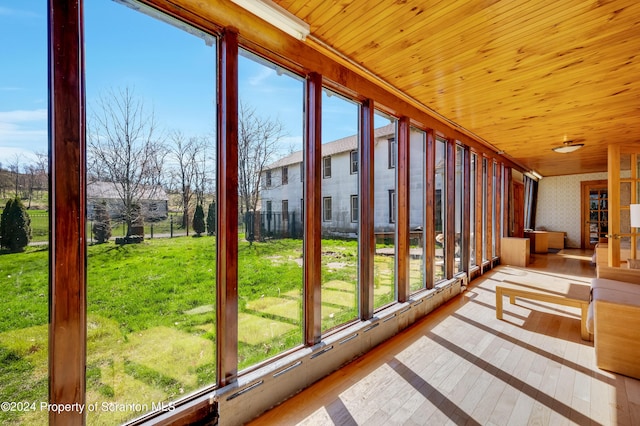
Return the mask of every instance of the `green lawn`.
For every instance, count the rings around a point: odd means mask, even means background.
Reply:
[[[87,264],[87,295],[88,313],[87,336],[87,402],[147,403],[172,400],[215,381],[215,278],[216,246],[214,237],[147,239],[141,244],[118,247],[112,243],[89,246]],[[278,240],[250,245],[241,239],[239,246],[239,369],[247,367],[300,344],[302,340],[302,244],[300,240]],[[48,251],[45,247],[31,246],[24,253],[0,254],[0,296],[3,302],[0,316],[0,401],[30,400],[47,401]],[[324,240],[323,247],[323,330],[356,318],[357,244],[353,242]],[[392,257],[376,258],[376,305],[384,304],[392,298],[393,264]],[[46,413],[37,411],[28,413],[0,412],[0,424],[46,424]],[[99,411],[88,413],[89,424],[114,424],[142,414],[142,412],[107,412]]]

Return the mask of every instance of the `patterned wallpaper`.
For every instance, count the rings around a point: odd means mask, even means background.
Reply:
[[[538,192],[538,201],[536,213],[536,228],[544,228],[551,231],[562,231],[567,232],[566,247],[579,248],[581,241],[580,205],[581,197],[581,182],[586,181],[607,179],[607,172],[602,173],[596,173],[550,177],[545,177],[539,181]]]

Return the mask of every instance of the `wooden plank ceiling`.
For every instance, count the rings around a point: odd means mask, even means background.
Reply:
[[[607,171],[607,143],[640,143],[640,2],[633,0],[553,0],[433,0],[429,1],[391,0],[275,0],[278,4],[308,23],[311,29],[310,44],[324,44],[411,97],[429,109],[466,129],[527,168],[546,176]],[[551,149],[566,140],[584,143],[586,147],[569,154],[554,153]]]

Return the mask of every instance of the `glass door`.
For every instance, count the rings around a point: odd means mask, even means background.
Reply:
[[[589,248],[593,249],[595,245],[602,239],[606,238],[608,231],[608,190],[605,188],[589,189],[589,210],[587,226],[588,226]]]

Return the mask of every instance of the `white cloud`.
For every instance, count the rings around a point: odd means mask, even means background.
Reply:
[[[274,70],[266,67],[262,67],[259,72],[250,77],[248,81],[251,86],[263,86],[267,80],[275,75],[276,73]]]
[[[15,158],[15,154],[25,158],[25,162],[29,162],[35,158],[35,152],[46,152],[48,144],[47,109],[38,109],[36,110],[26,110],[0,111],[0,161],[5,163]]]
[[[24,110],[4,111],[0,111],[0,125],[7,123],[27,122],[34,121],[47,121],[47,109],[38,109],[36,110]]]
[[[33,151],[28,150],[18,147],[0,147],[0,162],[3,168],[7,168],[9,164],[14,163],[16,158],[19,158],[22,165],[33,163],[37,161],[37,157]]]

